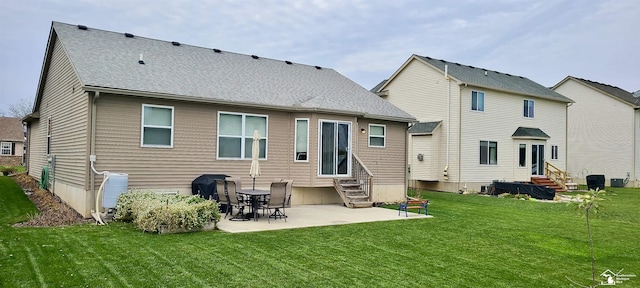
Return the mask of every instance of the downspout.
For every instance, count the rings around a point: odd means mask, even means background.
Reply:
[[[91,120],[90,127],[90,145],[89,149],[90,153],[90,160],[92,157],[92,155],[95,155],[95,149],[96,127],[96,102],[99,97],[99,91],[95,91],[91,100],[91,113],[90,118],[91,116],[90,122]],[[96,201],[97,197],[95,189],[95,173],[93,173],[93,167],[89,172],[90,174],[90,194],[93,198],[92,203]],[[91,168],[92,166],[93,162],[91,161]]]
[[[447,127],[446,150],[446,156],[445,167],[443,173],[444,180],[448,180],[449,179],[448,174],[449,163],[450,151],[450,130],[451,126],[450,107],[450,99],[451,95],[450,88],[450,78],[448,74],[448,66],[446,63],[444,67],[445,69],[444,75],[446,82],[447,80]]]
[[[461,142],[462,114],[462,91],[463,89],[460,85],[459,94],[459,102],[458,106],[459,106],[458,128],[458,136],[457,134],[458,140],[458,148],[457,152],[458,172],[457,171],[458,176],[457,180],[458,192],[460,189],[460,179],[462,179],[461,170]],[[464,84],[465,88],[467,85],[465,82]]]

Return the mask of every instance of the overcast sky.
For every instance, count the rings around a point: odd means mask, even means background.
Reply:
[[[56,21],[118,32],[127,32],[146,37],[235,52],[332,68],[368,89],[392,75],[412,54],[416,54],[526,77],[545,86],[552,86],[568,75],[616,86],[631,92],[640,90],[640,0],[579,1],[524,1],[514,0],[492,1],[392,0],[384,1],[314,0],[209,0],[189,1],[167,0],[138,1],[134,0],[61,0],[56,1],[0,0],[0,114],[9,115],[8,107],[25,98],[32,103],[35,96],[51,23]]]

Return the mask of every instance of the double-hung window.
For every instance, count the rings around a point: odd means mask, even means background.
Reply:
[[[252,154],[253,136],[256,129],[260,135],[259,144],[259,159],[266,159],[267,143],[268,136],[267,133],[267,115],[246,114],[227,112],[219,112],[218,117],[218,132],[217,159],[252,159]]]
[[[142,105],[141,142],[141,147],[158,147],[173,148],[174,109],[172,106],[164,106],[144,104]]]
[[[0,145],[0,149],[1,155],[12,155],[12,143],[10,142],[1,142]]]
[[[47,128],[46,147],[46,153],[47,155],[51,154],[51,132],[52,130],[51,117],[48,117],[47,120]]]
[[[303,118],[296,119],[295,136],[295,156],[294,161],[299,162],[308,162],[308,153],[309,147],[308,143],[309,137],[309,119]]]
[[[523,116],[526,118],[534,118],[534,101],[532,100],[524,100],[523,111]]]
[[[526,159],[527,155],[526,150],[526,144],[519,144],[519,167],[526,167]]]
[[[493,141],[480,141],[480,164],[483,165],[497,165],[497,142]]]
[[[471,109],[474,111],[484,111],[484,92],[474,91],[472,91],[471,100]]]
[[[385,146],[386,130],[386,126],[384,125],[373,124],[369,124],[369,147],[377,147],[384,148]]]
[[[558,146],[556,145],[552,145],[551,148],[551,159],[553,160],[557,160],[558,158]]]

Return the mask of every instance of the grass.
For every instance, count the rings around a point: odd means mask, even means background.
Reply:
[[[8,168],[12,168],[13,172],[14,173],[18,174],[19,173],[24,173],[26,171],[26,167],[24,166],[0,166],[0,171],[3,171],[3,169]],[[1,172],[0,174],[1,176]]]
[[[571,287],[567,277],[581,283],[590,284],[590,259],[585,222],[574,209],[559,203],[546,203],[447,193],[422,192],[422,197],[431,199],[430,213],[435,218],[344,225],[264,232],[232,234],[216,231],[159,235],[139,232],[127,224],[113,223],[106,226],[82,225],[52,228],[15,228],[7,225],[33,209],[18,196],[21,192],[7,176],[0,179],[0,287],[85,287],[240,287],[390,287],[412,285],[427,287]],[[603,212],[592,221],[598,271],[624,269],[625,273],[640,275],[640,249],[636,242],[640,237],[640,189],[615,189],[616,195],[609,196]],[[629,287],[640,284],[640,279],[633,279],[620,286]],[[4,215],[8,209],[13,211],[11,218]]]

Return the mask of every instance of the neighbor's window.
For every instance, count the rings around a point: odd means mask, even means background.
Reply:
[[[472,91],[471,102],[471,107],[473,111],[484,111],[484,92]]]
[[[386,126],[384,125],[373,124],[369,124],[369,147],[380,147],[384,148],[385,146],[386,130]]]
[[[497,165],[497,142],[493,141],[480,141],[480,164],[489,165]]]
[[[526,155],[527,157],[526,150],[526,144],[519,144],[519,167],[526,167]]]
[[[527,118],[534,118],[534,101],[532,100],[524,100],[524,103],[523,108],[524,112],[523,116]]]
[[[551,148],[551,159],[553,160],[557,160],[558,158],[558,146],[556,145],[552,145]]]
[[[266,148],[268,136],[267,133],[267,115],[246,114],[227,112],[219,112],[218,119],[218,158],[223,159],[252,159],[252,148],[254,131],[256,130],[260,133],[259,148],[259,159],[266,159]]]
[[[10,142],[1,142],[0,146],[1,154],[2,155],[12,155],[12,143]]]
[[[47,121],[47,125],[46,150],[46,154],[49,155],[51,151],[51,129],[52,131],[51,117],[48,117]]]
[[[173,147],[174,108],[171,106],[165,106],[142,104],[142,116],[141,147],[164,147],[169,148]]]
[[[308,143],[309,135],[309,119],[305,119],[299,118],[301,119],[296,119],[295,136],[295,156],[294,161],[308,162],[308,151],[309,147]]]

